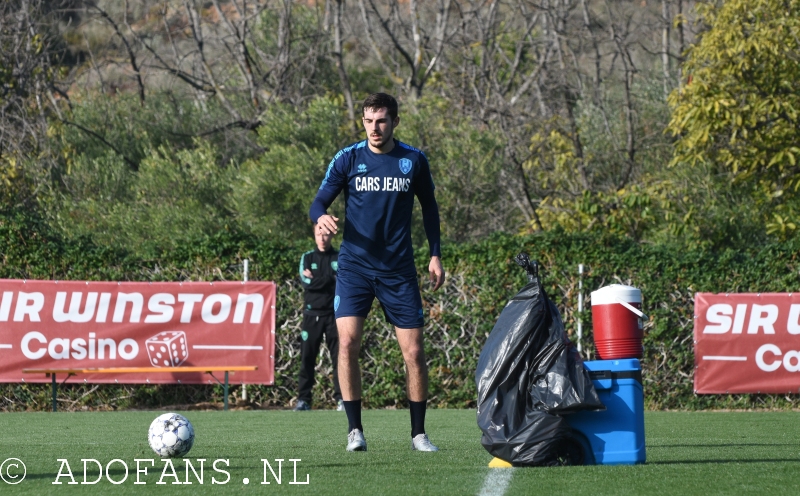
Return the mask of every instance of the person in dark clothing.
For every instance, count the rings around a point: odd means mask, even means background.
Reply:
[[[393,131],[400,123],[397,101],[389,94],[377,93],[367,97],[362,106],[362,121],[368,138],[340,150],[330,162],[324,178],[308,214],[321,233],[336,234],[339,218],[326,212],[339,193],[344,193],[346,215],[334,306],[340,341],[339,366],[344,408],[348,419],[348,436],[347,451],[367,451],[361,420],[362,379],[359,360],[365,320],[376,297],[380,302],[387,321],[393,325],[405,364],[411,425],[411,448],[418,451],[434,452],[439,450],[429,439],[424,427],[428,390],[428,372],[423,340],[424,312],[417,277],[411,233],[412,215],[415,198],[419,201],[430,254],[429,272],[432,289],[437,290],[445,282],[445,272],[441,261],[440,220],[429,163],[422,151],[394,138]]]
[[[304,302],[301,338],[301,366],[298,378],[299,391],[295,411],[310,410],[312,401],[312,389],[315,383],[315,367],[321,344],[324,336],[333,364],[334,399],[337,403],[337,410],[343,411],[342,399],[338,378],[338,348],[339,343],[334,312],[334,300],[338,267],[338,252],[331,247],[332,234],[320,232],[314,224],[316,248],[303,254],[301,258],[299,270],[301,283],[304,289]]]

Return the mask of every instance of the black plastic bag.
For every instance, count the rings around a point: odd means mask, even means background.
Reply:
[[[561,415],[583,410],[605,410],[577,351],[567,337],[558,310],[548,298],[539,280],[537,262],[531,262],[526,254],[520,253],[515,261],[528,271],[529,281],[506,305],[487,340],[481,353],[476,373],[478,396],[477,422],[483,433],[481,443],[489,453],[516,466],[569,465],[583,464],[586,454],[581,446],[580,433],[574,432]]]

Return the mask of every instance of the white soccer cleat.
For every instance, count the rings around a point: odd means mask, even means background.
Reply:
[[[424,433],[418,435],[412,439],[412,450],[424,452],[434,452],[439,451],[439,448],[433,444],[432,444],[427,435]]]
[[[350,452],[359,451],[367,451],[367,447],[365,439],[363,433],[358,429],[353,429],[348,435],[348,444],[346,450]]]

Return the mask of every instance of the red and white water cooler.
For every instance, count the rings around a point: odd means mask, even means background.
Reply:
[[[641,311],[642,305],[642,294],[640,289],[630,286],[616,284],[601,288],[591,293],[593,332],[596,349],[600,357],[604,360],[642,358],[643,354],[642,342],[643,332],[643,320],[647,316]]]

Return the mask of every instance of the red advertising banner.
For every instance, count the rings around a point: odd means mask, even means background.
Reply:
[[[51,380],[42,375],[23,374],[23,368],[59,368],[157,367],[165,370],[180,366],[258,366],[256,371],[240,372],[230,375],[230,383],[274,384],[274,361],[276,288],[274,282],[161,282],[157,283],[0,280],[0,382],[45,382]],[[215,381],[206,374],[181,372],[160,373],[90,374],[70,377],[67,382],[114,383],[207,383]]]
[[[696,392],[702,394],[727,393],[800,393],[800,293],[752,293],[728,294],[696,293],[695,298],[695,319],[694,334],[695,366],[694,387]]]

